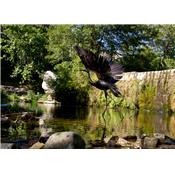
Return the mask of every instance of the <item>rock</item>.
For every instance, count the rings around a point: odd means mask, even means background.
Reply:
[[[109,141],[107,143],[107,148],[120,148],[121,146],[122,145],[118,145],[117,142],[119,138],[118,136],[115,136],[111,137]]]
[[[25,149],[28,143],[28,140],[24,139],[16,139],[12,142],[14,143],[14,147],[12,148],[19,149]]]
[[[158,147],[160,149],[175,149],[175,145],[171,145],[163,144]]]
[[[122,138],[130,142],[136,142],[137,140],[137,136],[135,135],[129,135]]]
[[[94,148],[92,144],[88,143],[86,145],[86,149],[93,149]]]
[[[170,136],[165,136],[164,144],[173,145],[175,145],[175,139],[168,137]]]
[[[144,139],[147,135],[146,134],[142,134],[141,137],[141,139]]]
[[[36,118],[29,112],[23,112],[22,116],[21,117],[22,120],[26,121],[30,120],[34,120]]]
[[[46,143],[47,139],[48,141],[49,136],[40,136],[39,141],[41,143]]]
[[[136,142],[133,143],[133,148],[136,149],[141,149],[143,144],[142,142],[143,142],[141,138],[137,138]]]
[[[50,101],[54,100],[54,97],[55,91],[54,87],[51,86],[51,82],[52,82],[56,80],[56,76],[53,72],[49,71],[46,71],[44,75],[44,78],[42,83],[42,87],[47,95],[48,95],[47,100]]]
[[[126,140],[122,138],[119,138],[117,142],[117,144],[121,146],[122,147],[126,147],[124,148],[128,147],[127,148],[133,147],[133,144]]]
[[[165,135],[160,133],[154,133],[153,136],[158,139],[159,144],[163,144],[165,140]]]
[[[105,144],[107,144],[113,136],[108,136],[110,137],[105,137],[104,140]]]
[[[138,138],[136,137],[138,136],[134,136],[128,135],[130,136],[125,136],[124,138],[120,138],[117,136],[115,136],[111,137],[107,144],[107,148],[127,148],[140,149],[142,146],[142,140]]]
[[[19,100],[22,102],[31,102],[31,99],[30,99],[26,96],[23,95],[19,97]]]
[[[158,148],[163,149],[174,149],[175,147],[175,139],[171,138],[170,137],[163,134],[157,133],[156,134],[155,132],[154,137],[158,138],[159,142],[158,142],[159,144]]]
[[[45,126],[45,122],[44,119],[40,118],[39,121],[39,125],[40,127],[44,127]]]
[[[38,100],[38,103],[49,104],[54,104],[60,106],[61,106],[61,102],[59,102],[55,100],[50,98],[50,97],[49,95],[48,100],[42,101],[44,100]]]
[[[10,92],[18,94],[18,95],[27,94],[27,89],[23,88],[16,87],[12,86],[0,85],[0,89],[2,89],[8,92]]]
[[[158,139],[153,137],[146,137],[144,138],[143,147],[145,149],[153,149],[157,147],[158,143]]]
[[[52,133],[53,135],[53,131],[52,128],[47,128],[45,124],[45,120],[41,118],[40,120],[39,118],[39,130],[41,134],[40,139],[39,137],[39,142],[44,143],[46,142],[51,135]]]
[[[44,147],[44,143],[37,142],[31,146],[30,149],[43,149]]]
[[[7,128],[10,127],[10,121],[8,117],[4,117],[2,118],[1,119],[1,123],[0,121],[1,125],[2,126]]]
[[[12,105],[8,104],[0,104],[1,110],[8,110],[8,108]]]
[[[95,141],[90,141],[89,144],[90,144],[92,148],[104,148],[106,145],[104,141],[102,140],[93,140]]]
[[[15,144],[13,143],[1,143],[1,149],[12,149],[16,148]]]
[[[78,133],[69,131],[70,132],[60,132],[52,134],[49,138],[45,144],[44,148],[47,149],[81,149],[85,148],[85,142],[82,138]]]

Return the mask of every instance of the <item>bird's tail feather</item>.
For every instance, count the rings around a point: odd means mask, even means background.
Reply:
[[[110,89],[113,94],[117,97],[121,96],[121,94],[117,87],[115,86],[111,86],[111,88]]]

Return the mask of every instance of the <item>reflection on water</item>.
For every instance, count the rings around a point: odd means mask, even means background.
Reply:
[[[52,129],[53,132],[64,131],[69,131],[67,130],[75,131],[79,132],[86,140],[92,140],[101,139],[105,133],[105,136],[114,135],[124,136],[125,135],[139,135],[145,133],[149,135],[156,132],[163,133],[171,137],[175,137],[175,115],[171,115],[171,117],[168,113],[156,112],[140,111],[137,113],[132,110],[125,110],[107,109],[103,119],[102,114],[105,108],[101,108],[75,107],[55,107],[49,103],[48,107],[47,105],[39,106],[47,112],[40,118],[44,119],[45,127]]]
[[[25,138],[29,138],[32,136],[36,136],[36,137],[50,133],[64,131],[74,131],[79,132],[86,141],[93,140],[102,139],[103,135],[107,136],[114,135],[124,136],[129,135],[139,135],[145,133],[150,135],[156,132],[163,133],[171,137],[175,138],[175,114],[171,114],[160,112],[154,112],[142,111],[136,112],[132,110],[116,109],[107,109],[103,119],[102,114],[105,108],[98,108],[92,107],[94,108],[82,107],[68,107],[64,106],[60,107],[52,104],[39,104],[38,106],[45,112],[40,117],[38,125],[34,125],[34,128],[26,130],[24,130],[22,137]],[[12,135],[14,139],[18,139],[19,135]],[[9,138],[8,131],[3,137]],[[30,120],[26,126],[30,125]]]

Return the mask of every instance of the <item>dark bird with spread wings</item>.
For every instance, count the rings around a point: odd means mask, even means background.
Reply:
[[[122,78],[123,69],[121,65],[117,64],[111,57],[101,56],[96,56],[95,54],[88,50],[84,49],[79,46],[76,46],[74,47],[77,53],[85,67],[85,70],[88,74],[90,84],[95,87],[101,90],[104,90],[105,94],[106,102],[107,105],[107,90],[111,90],[111,91],[117,98],[120,94],[120,93],[118,89],[115,85],[116,82]],[[94,81],[91,79],[90,72],[91,71],[95,72],[98,78],[98,80],[96,81]]]

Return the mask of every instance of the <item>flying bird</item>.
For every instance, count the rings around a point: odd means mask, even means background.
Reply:
[[[101,55],[97,56],[92,52],[81,47],[77,45],[74,47],[77,53],[85,67],[85,69],[84,71],[88,73],[89,83],[93,86],[99,89],[104,91],[106,100],[106,106],[107,104],[107,90],[109,90],[117,97],[121,95],[118,89],[115,85],[116,82],[122,78],[123,69],[121,65],[117,64],[111,57],[103,56]],[[96,76],[97,74],[98,79],[99,80],[95,81],[92,80],[90,75],[90,71],[95,72]]]

